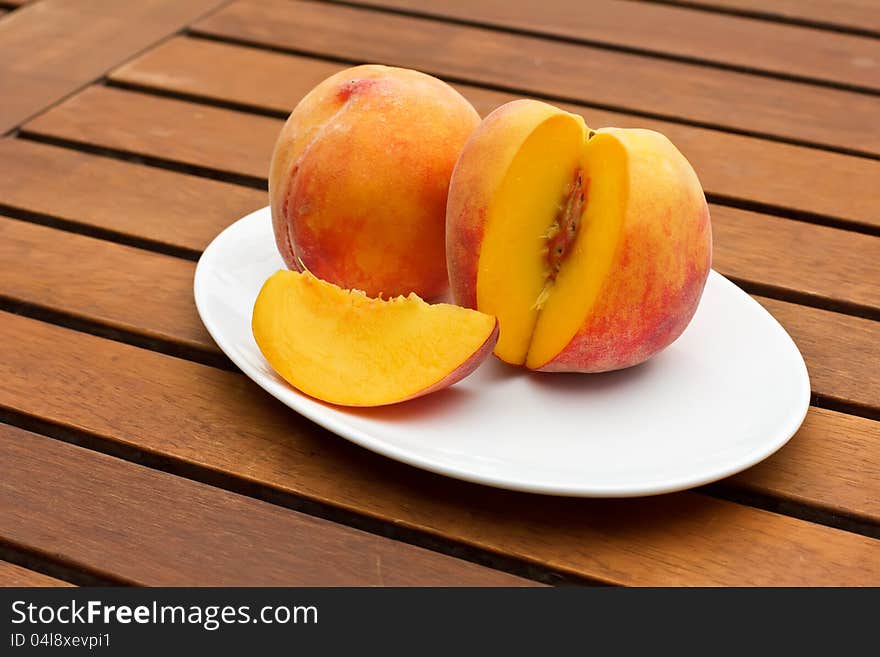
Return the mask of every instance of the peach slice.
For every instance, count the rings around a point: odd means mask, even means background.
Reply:
[[[588,129],[581,117],[537,101],[521,99],[498,108],[483,121],[465,146],[453,174],[447,208],[447,258],[453,295],[458,304],[498,316],[501,334],[494,353],[504,361],[537,370],[597,372],[637,365],[673,342],[687,326],[698,305],[711,263],[711,228],[707,204],[697,176],[683,155],[661,134],[647,130],[609,128],[595,131]]]
[[[497,320],[489,315],[447,304],[429,305],[414,294],[386,300],[369,298],[363,292],[346,290],[306,273],[281,270],[270,277],[262,287],[253,309],[252,328],[256,342],[264,356],[279,375],[296,388],[313,397],[334,404],[350,406],[378,406],[404,401],[450,386],[474,371],[492,351],[498,336]]]

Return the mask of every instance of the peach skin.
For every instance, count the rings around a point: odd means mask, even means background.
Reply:
[[[672,343],[685,329],[696,310],[711,264],[711,228],[708,208],[699,180],[689,163],[664,135],[648,130],[610,128],[591,131],[580,117],[538,101],[523,100],[505,104],[487,117],[467,142],[453,173],[447,209],[447,256],[453,295],[457,303],[498,316],[501,333],[494,353],[504,361],[543,371],[600,372],[628,367],[642,362]]]
[[[461,148],[479,121],[479,115],[461,95],[444,82],[417,71],[376,65],[364,65],[341,71],[319,84],[301,100],[286,122],[276,142],[269,175],[269,191],[276,242],[287,267],[297,271],[307,269],[315,275],[346,288],[359,289],[372,296],[415,293],[428,299],[442,294],[448,285],[445,257],[445,208],[450,177]]]

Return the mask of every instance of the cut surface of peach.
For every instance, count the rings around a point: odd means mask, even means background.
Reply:
[[[378,406],[407,400],[447,387],[468,375],[492,352],[498,336],[497,319],[484,313],[447,304],[428,304],[414,294],[385,300],[371,298],[360,292],[342,289],[309,274],[283,270],[275,273],[264,284],[255,303],[252,321],[253,335],[263,355],[278,374],[297,389],[322,401],[346,406]]]
[[[638,364],[670,343],[681,333],[695,312],[711,262],[711,234],[707,204],[698,180],[689,163],[664,135],[648,130],[609,128],[591,131],[581,117],[538,101],[520,100],[501,107],[487,117],[468,141],[454,171],[447,208],[447,257],[455,302],[497,316],[501,333],[494,353],[505,362],[548,371],[605,371]]]

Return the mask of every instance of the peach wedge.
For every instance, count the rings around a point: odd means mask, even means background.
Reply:
[[[458,304],[497,316],[501,333],[494,353],[504,361],[543,371],[602,372],[639,364],[670,344],[683,332],[696,311],[711,265],[711,229],[708,208],[699,180],[687,160],[664,135],[648,130],[610,128],[590,131],[581,117],[537,101],[520,99],[498,108],[483,121],[465,146],[453,174],[447,208],[447,256],[453,295]]]
[[[274,370],[295,388],[319,400],[344,406],[378,406],[404,401],[450,386],[474,371],[491,353],[498,336],[497,319],[482,313],[447,304],[429,305],[414,294],[386,300],[370,298],[358,291],[344,290],[309,274],[281,270],[270,277],[262,287],[253,309],[252,328],[257,345]]]

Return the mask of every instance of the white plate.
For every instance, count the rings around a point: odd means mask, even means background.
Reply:
[[[378,453],[444,475],[503,488],[549,494],[597,497],[640,496],[674,491],[714,481],[740,471],[764,459],[784,445],[802,423],[809,404],[810,388],[804,360],[788,334],[760,305],[718,273],[711,272],[699,309],[689,327],[676,342],[645,364],[623,371],[602,375],[536,374],[516,369],[491,358],[472,375],[451,388],[406,403],[371,409],[350,409],[324,404],[298,392],[276,375],[257,348],[250,329],[253,303],[264,280],[284,265],[276,250],[268,207],[229,225],[206,249],[197,266],[194,285],[195,301],[202,319],[217,344],[246,375],[292,409],[341,436]]]

